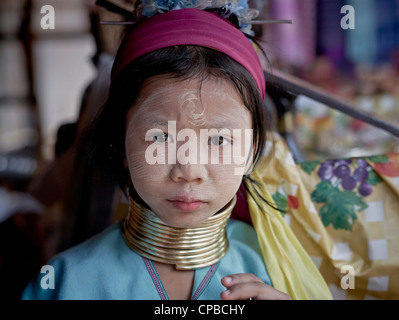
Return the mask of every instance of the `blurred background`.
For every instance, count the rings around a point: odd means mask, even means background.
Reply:
[[[263,37],[267,43],[266,48],[274,68],[286,71],[319,87],[350,103],[358,109],[372,115],[376,115],[392,124],[399,124],[399,0],[383,0],[379,1],[369,0],[314,0],[297,1],[293,0],[269,1],[268,12],[270,16],[276,19],[288,18],[293,20],[293,25],[273,25],[266,28]],[[294,132],[297,142],[307,159],[322,159],[326,157],[342,157],[363,156],[398,150],[398,141],[385,132],[335,111],[305,97],[299,96],[295,101]],[[342,8],[347,5],[352,5],[354,29],[342,29],[341,20],[351,16],[345,10],[341,13]]]
[[[95,5],[95,0],[0,0],[0,297],[16,298],[28,281],[52,255],[82,241],[106,227],[114,219],[110,214],[118,195],[113,186],[92,184],[82,149],[81,134],[105,99],[109,72],[124,27],[112,25],[100,25],[99,21],[111,21],[124,20],[123,16]],[[294,24],[271,24],[253,27],[269,57],[263,61],[266,69],[277,69],[314,84],[359,109],[395,125],[399,125],[399,0],[250,0],[250,7],[260,10],[258,19],[290,19]],[[304,160],[363,156],[399,151],[398,139],[383,131],[338,112],[308,97],[299,95],[289,101],[289,108],[280,112],[279,129],[291,134]],[[343,29],[340,22],[346,14],[340,11],[345,4],[354,7],[355,29]],[[109,1],[128,11],[133,11],[135,0],[115,0]],[[44,29],[42,23],[50,23],[49,11],[41,11],[47,5],[54,7],[54,29]],[[101,193],[113,196],[98,197]]]

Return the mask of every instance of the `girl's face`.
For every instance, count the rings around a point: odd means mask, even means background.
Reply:
[[[244,174],[250,165],[248,159],[252,151],[252,121],[250,113],[245,107],[239,94],[229,81],[211,77],[205,81],[169,79],[163,75],[146,80],[141,89],[138,100],[128,112],[126,126],[126,161],[134,188],[141,197],[163,222],[171,226],[185,228],[198,226],[225,206],[237,192]]]

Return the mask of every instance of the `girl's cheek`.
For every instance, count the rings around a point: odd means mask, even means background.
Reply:
[[[237,169],[242,168],[235,165],[231,165],[221,164],[219,165],[212,165],[208,172],[210,172],[210,176],[211,176],[214,183],[218,184],[222,190],[237,190],[242,180],[242,175],[236,173]]]
[[[145,152],[141,151],[135,151],[137,152],[132,152],[126,155],[127,160],[126,160],[129,171],[131,175],[131,177],[138,178],[142,177],[148,174],[149,169],[149,165],[146,163],[145,158]]]

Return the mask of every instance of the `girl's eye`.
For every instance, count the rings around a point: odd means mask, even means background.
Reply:
[[[209,138],[208,144],[211,144],[217,146],[222,147],[228,144],[229,143],[231,143],[231,141],[225,137],[221,136],[214,136]]]
[[[153,136],[153,141],[156,142],[162,143],[169,142],[170,140],[169,135],[166,133],[160,133]]]

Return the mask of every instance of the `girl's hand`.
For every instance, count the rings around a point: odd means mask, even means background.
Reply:
[[[257,300],[291,300],[291,297],[285,293],[281,292],[266,284],[254,275],[247,273],[242,273],[238,274],[235,274],[224,277],[221,281],[222,285],[228,289],[221,293],[221,300],[246,300],[250,299]]]

